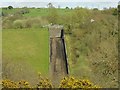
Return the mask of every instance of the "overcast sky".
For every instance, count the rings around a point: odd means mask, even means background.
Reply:
[[[77,6],[91,8],[98,8],[100,9],[112,7],[117,7],[119,0],[74,0],[74,3],[73,0],[59,0],[59,3],[58,0],[0,0],[0,7],[8,7],[6,6],[12,5],[14,7],[47,7],[47,4],[50,2],[56,7],[60,6],[62,8],[63,6],[63,8],[67,6],[70,7],[74,8],[75,7]]]
[[[60,0],[59,2],[74,2],[72,1],[77,2],[118,2],[120,0]],[[59,1],[57,0],[0,0],[0,2],[57,2]]]

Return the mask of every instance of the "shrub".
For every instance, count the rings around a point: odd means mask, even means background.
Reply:
[[[25,19],[25,28],[31,28],[32,27],[32,23],[33,23],[31,19],[27,19],[26,21]]]
[[[30,86],[28,82],[24,80],[18,81],[20,82],[16,82],[6,79],[8,80],[3,80],[2,82],[2,86],[5,88],[30,88]]]
[[[14,20],[14,18],[12,18],[8,20],[7,19],[3,20],[3,28],[11,28],[11,26],[13,26],[13,28],[16,28],[16,29],[19,28],[22,29],[22,28],[39,28],[43,26],[48,24],[48,21],[47,20],[39,17],[35,17],[35,18],[21,18],[21,20],[20,19]],[[13,23],[12,23],[13,22]],[[34,22],[34,23],[33,22]],[[11,25],[12,24],[12,25]]]
[[[3,28],[10,29],[11,28],[15,28],[14,25],[15,27],[14,23],[21,22],[18,20],[22,19],[22,16],[20,15],[15,15],[11,16],[3,17],[3,23],[2,24]],[[19,21],[16,21],[17,20]]]
[[[44,78],[40,76],[39,79],[39,81],[36,87],[39,88],[52,88],[53,86],[51,82],[48,78]]]
[[[2,86],[5,88],[18,88],[17,83],[10,80],[3,80],[2,82]]]
[[[117,9],[115,9],[113,13],[113,15],[117,15],[118,13]]]
[[[13,24],[12,24],[11,20],[3,20],[2,27],[2,28],[6,29],[9,28],[13,28]]]
[[[49,12],[48,19],[49,22],[55,24],[58,22],[58,18],[59,16],[57,10],[54,8],[49,8]]]
[[[21,20],[17,20],[13,22],[14,28],[18,28],[22,29],[24,26],[23,25],[23,21]]]
[[[66,77],[62,79],[60,83],[60,86],[58,87],[63,88],[101,88],[97,86],[92,84],[89,80],[83,80],[77,79],[73,77]]]
[[[12,81],[7,79],[2,81],[2,84],[3,88],[54,88],[52,84],[49,79],[41,77],[42,78],[38,78],[40,79],[38,83],[39,84],[34,85],[36,86],[32,86],[29,84],[30,83],[24,80],[22,80],[18,82]],[[100,88],[100,87],[95,85],[88,80],[83,80],[75,78],[70,76],[71,77],[64,77],[61,81],[59,85],[59,88],[82,88],[80,89],[85,88],[87,89],[88,88]]]
[[[98,10],[98,8],[94,8],[93,10]]]
[[[86,9],[80,8],[76,8],[75,10],[74,8],[72,15],[72,19],[71,20],[73,21],[71,21],[73,25],[77,23],[79,27],[80,24],[81,26],[81,24],[86,22],[86,21],[90,16],[89,11]]]

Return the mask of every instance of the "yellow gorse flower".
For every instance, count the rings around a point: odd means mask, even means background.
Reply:
[[[44,78],[40,76],[41,77],[38,83],[33,87],[30,86],[32,85],[28,84],[30,83],[24,80],[18,81],[20,82],[15,82],[7,79],[2,81],[2,86],[5,88],[53,88],[53,86],[51,82],[48,78]],[[61,81],[59,85],[59,88],[84,88],[82,89],[86,88],[84,89],[91,88],[102,88],[100,87],[95,85],[88,80],[84,80],[78,79],[74,77],[68,76],[70,77],[64,77]]]

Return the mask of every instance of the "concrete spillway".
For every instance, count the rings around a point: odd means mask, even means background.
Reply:
[[[63,27],[61,26],[56,25],[49,27],[50,39],[49,37],[50,43],[50,65],[49,69],[50,73],[50,76],[53,82],[53,84],[57,85],[59,82],[59,80],[68,74],[68,69],[67,58],[65,44],[64,38],[64,34]]]

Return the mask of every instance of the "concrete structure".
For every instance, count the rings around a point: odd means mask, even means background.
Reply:
[[[49,31],[50,39],[49,37],[50,41],[50,69],[49,67],[50,71],[50,75],[54,85],[55,82],[55,84],[59,84],[59,80],[68,74],[68,69],[67,58],[65,45],[64,38],[64,33],[63,26],[54,25],[49,27]]]
[[[61,25],[52,25],[54,26],[49,26],[49,32],[50,38],[56,38],[54,37],[59,38],[61,37],[61,31],[63,30],[63,26]]]

